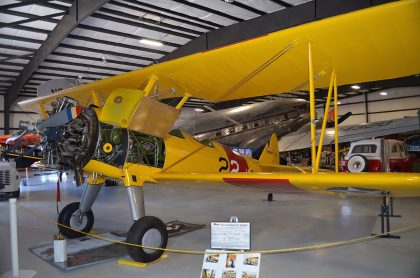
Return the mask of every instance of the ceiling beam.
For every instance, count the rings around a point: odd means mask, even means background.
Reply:
[[[50,1],[52,0],[26,0],[21,2],[10,4],[0,6],[0,11],[6,10],[9,9],[16,8],[29,5],[36,4],[44,2]]]
[[[230,3],[228,3],[232,5],[248,11],[259,15],[263,15],[268,14],[265,12],[252,7],[236,1],[235,1]]]
[[[239,18],[210,8],[208,7],[197,4],[184,0],[171,0],[174,2],[198,9],[203,10],[207,12],[215,14],[225,18],[227,18],[234,21],[241,22],[245,20],[240,18]]]
[[[42,16],[35,16],[28,19],[20,20],[14,22],[8,23],[0,23],[0,28],[6,28],[11,27],[17,25],[28,23],[36,21],[48,19],[60,16],[66,15],[68,13],[66,12],[59,12],[61,13],[56,13],[48,15]]]
[[[72,58],[84,60],[84,61],[88,60],[92,61],[101,62],[105,64],[115,64],[126,66],[129,66],[139,68],[147,66],[149,64],[143,63],[136,63],[128,62],[120,60],[115,60],[107,58],[106,59],[105,63],[103,58],[96,57],[90,56],[67,53],[56,51],[51,54],[56,56]]]
[[[270,1],[282,6],[286,8],[294,7],[293,6],[293,5],[284,1],[278,0],[270,0]]]
[[[135,3],[144,7],[152,8],[153,9],[163,12],[172,14],[177,16],[206,24],[212,26],[219,28],[224,27],[224,26],[217,23],[206,20],[196,17],[192,16],[179,12],[175,11],[172,9],[168,9],[158,6],[153,5],[144,0],[142,1],[135,1]],[[132,1],[123,0],[126,2],[130,2],[131,3]]]
[[[10,107],[17,97],[18,93],[43,61],[52,53],[67,36],[79,23],[111,0],[91,0],[89,1],[76,1],[70,8],[68,14],[64,15],[60,21],[41,46],[36,52],[28,64],[24,68],[19,76],[8,90],[5,99],[5,112],[4,123],[5,133],[8,133],[10,125],[9,120],[9,115]]]
[[[125,8],[131,9],[139,12],[143,12],[143,13],[152,15],[160,17],[164,19],[168,19],[179,22],[183,23],[200,28],[208,30],[213,30],[216,28],[205,25],[187,20],[169,15],[161,13],[160,12],[147,9],[137,6],[131,5],[136,3],[130,2],[130,6],[129,4],[122,3],[115,1],[111,1],[111,3],[110,4]]]

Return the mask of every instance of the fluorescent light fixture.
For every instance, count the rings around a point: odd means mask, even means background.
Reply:
[[[157,47],[163,46],[163,43],[162,42],[146,39],[140,39],[139,42],[140,43],[149,45],[154,46],[159,46]]]
[[[202,112],[205,110],[201,108],[195,108],[194,111],[198,112]]]
[[[299,98],[295,100],[299,101],[304,102],[307,100]]]
[[[326,131],[326,134],[329,135],[334,135],[335,133],[335,131],[334,130],[333,130]]]
[[[384,96],[388,95],[388,93],[384,91],[379,93],[381,94],[380,95]]]
[[[351,88],[357,90],[359,90],[361,87],[358,85],[352,85]]]
[[[341,105],[341,102],[339,101],[338,100],[337,105]]]

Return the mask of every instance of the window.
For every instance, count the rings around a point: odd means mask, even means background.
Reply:
[[[353,155],[355,153],[376,153],[377,147],[377,146],[373,144],[368,144],[370,145],[358,145],[354,146],[353,150],[352,151]]]
[[[397,142],[396,144],[395,142],[392,147],[392,153],[399,153],[398,146]]]
[[[210,147],[214,147],[211,141],[212,140],[207,139],[205,139],[199,142],[202,144]]]

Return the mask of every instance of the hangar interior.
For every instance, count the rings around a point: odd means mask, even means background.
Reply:
[[[44,119],[42,114],[17,104],[68,89],[173,61],[195,54],[204,54],[262,38],[274,32],[288,32],[295,27],[324,21],[398,2],[419,7],[416,0],[397,1],[381,0],[362,1],[306,0],[71,0],[0,0],[0,135],[7,135],[33,128]],[[420,277],[420,229],[404,229],[420,223],[419,198],[414,192],[400,198],[383,199],[385,195],[371,196],[347,196],[339,191],[322,194],[282,194],[275,191],[222,184],[210,180],[144,182],[145,215],[155,215],[165,222],[180,221],[202,225],[199,229],[171,237],[167,248],[204,251],[211,248],[211,222],[228,222],[232,215],[238,217],[239,221],[251,223],[251,250],[273,250],[309,246],[315,246],[310,251],[262,253],[259,273],[250,273],[231,277],[301,277],[308,274],[314,277]],[[313,103],[308,83],[289,91],[225,100],[210,100],[194,96],[185,99],[179,96],[161,101],[173,107],[182,102],[182,110],[171,128],[185,132],[204,145],[214,147],[212,141],[220,143],[247,157],[261,158],[273,133],[278,137],[277,163],[297,168],[312,167],[310,123],[317,128],[315,136],[318,145],[324,113],[329,111],[320,162],[321,168],[334,172],[334,164],[339,164],[333,148],[340,144],[340,161],[349,160],[353,142],[375,138],[401,141],[404,146],[400,159],[409,164],[413,188],[411,192],[419,191],[420,153],[420,63],[418,53],[403,53],[414,61],[415,66],[407,66],[410,75],[338,85],[338,115],[335,115],[333,101],[329,102],[329,87],[315,87]],[[33,253],[34,247],[53,242],[53,235],[57,233],[57,214],[68,204],[85,198],[87,185],[75,186],[79,177],[70,170],[32,168],[28,162],[35,156],[45,161],[44,149],[29,143],[25,146],[7,144],[5,139],[1,142],[3,159],[16,162],[20,192],[18,203],[19,268],[35,270],[36,275],[27,277],[127,277],[223,277],[203,273],[203,254],[173,253],[147,265],[129,265],[118,262],[120,258],[131,259],[125,250],[111,259],[103,259],[99,251],[89,256],[101,262],[65,270]],[[128,232],[134,220],[132,196],[141,193],[126,190],[124,182],[114,177],[104,183],[92,208],[95,214],[94,234]],[[0,277],[11,277],[12,266],[8,194],[3,185],[0,197],[0,247],[4,250],[0,256]],[[384,218],[378,217],[382,205],[403,217],[390,217],[391,229],[402,229],[401,239],[365,238],[382,230]],[[222,64],[218,70],[227,80],[234,74]],[[156,136],[145,139],[137,134],[142,142],[158,145]],[[345,242],[333,248],[316,247],[330,242]],[[157,153],[153,159],[145,157],[149,166],[161,159]],[[381,61],[377,67],[392,67],[388,61]],[[339,132],[341,140],[335,145],[333,135]],[[338,130],[334,131],[334,116],[339,118]],[[312,103],[316,113],[315,120],[311,115]],[[119,163],[109,158],[108,163],[114,166]],[[391,172],[400,172],[402,168],[389,168]],[[107,143],[98,141],[105,152]],[[413,44],[420,46],[418,39],[413,38]],[[395,49],[395,56],[405,49]],[[1,176],[3,184],[11,182]],[[111,151],[120,151],[112,144]],[[287,82],[278,77],[279,84]],[[272,200],[267,193],[274,193]]]

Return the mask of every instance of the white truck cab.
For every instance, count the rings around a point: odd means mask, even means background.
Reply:
[[[406,151],[404,142],[391,139],[372,139],[368,140],[363,140],[351,143],[349,150],[343,161],[340,162],[343,172],[351,172],[355,173],[360,172],[412,172],[412,168],[415,157],[408,155],[407,151]]]

